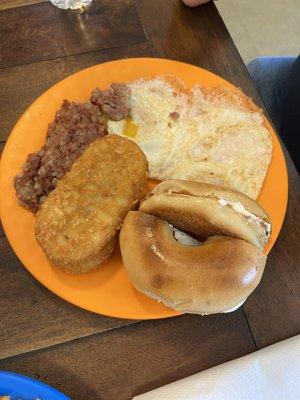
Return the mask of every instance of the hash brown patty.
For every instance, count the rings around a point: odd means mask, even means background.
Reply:
[[[140,148],[131,140],[115,135],[108,135],[103,138],[94,140],[73,165],[70,171],[61,179],[42,205],[36,216],[35,233],[37,241],[52,264],[61,267],[71,273],[85,273],[96,268],[107,259],[113,250],[116,231],[120,228],[125,217],[129,210],[133,209],[138,202],[146,194],[147,176],[147,160]]]

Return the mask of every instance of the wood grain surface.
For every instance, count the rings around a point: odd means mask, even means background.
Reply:
[[[0,260],[1,282],[2,289],[0,293],[0,359],[6,357],[30,351],[66,341],[112,329],[135,322],[121,319],[107,317],[91,313],[69,304],[52,293],[35,280],[16,258],[5,237],[0,237]]]
[[[0,369],[8,369],[34,376],[57,387],[75,399],[83,398],[125,400],[135,395],[245,354],[300,332],[299,282],[297,272],[299,264],[299,178],[288,155],[290,194],[286,220],[278,240],[270,254],[266,270],[261,284],[246,302],[245,307],[231,314],[205,317],[185,316],[164,320],[136,322],[103,317],[81,310],[59,299],[33,279],[17,259],[0,230],[0,267],[2,288],[0,295]],[[13,125],[29,104],[49,86],[73,72],[103,61],[131,56],[152,56],[169,58],[192,63],[216,73],[240,87],[259,105],[263,106],[255,90],[245,67],[213,3],[190,9],[177,0],[128,0],[124,1],[94,0],[93,6],[83,15],[59,10],[46,3],[24,6],[0,11],[0,142],[5,140]]]
[[[289,175],[289,198],[287,211],[281,232],[268,258],[267,264],[262,281],[256,290],[244,305],[244,310],[257,346],[257,348],[262,348],[300,333],[300,281],[299,277],[300,255],[300,248],[299,244],[300,234],[300,218],[299,214],[300,198],[300,183],[299,176],[288,155],[287,156]]]
[[[0,159],[1,161],[1,157],[5,143],[4,142],[0,142]],[[1,238],[4,234],[4,233],[1,221],[0,219],[0,236]],[[1,259],[1,253],[0,255],[0,261]]]
[[[151,51],[147,42],[144,42],[139,44],[111,49],[98,51],[46,61],[25,65],[10,68],[0,69],[0,115],[5,115],[5,118],[0,118],[0,142],[6,139],[14,125],[26,109],[37,97],[54,84],[73,73],[92,65],[115,59],[134,57],[151,56]]]
[[[50,0],[1,0],[0,3],[0,11],[3,10],[24,6],[33,5],[31,4],[36,4],[48,1]]]
[[[255,350],[253,342],[244,319],[244,313],[240,310],[229,315],[224,315],[202,317],[189,315],[163,320],[141,322],[137,324],[81,339],[35,352],[0,361],[0,369],[16,371],[38,378],[54,386],[68,394],[74,400],[93,399],[102,400],[129,400],[133,396],[232,359],[239,357]]]
[[[143,0],[137,1],[138,11],[149,40],[154,56],[168,58],[193,64],[208,70],[228,80],[232,83],[242,88],[247,95],[254,98],[260,102],[260,100],[250,78],[246,68],[218,12],[212,3],[202,5],[202,7],[190,8],[176,0],[167,1],[157,0]]]
[[[39,4],[5,10],[0,13],[0,66],[4,68],[54,58],[125,45],[135,44],[145,40],[145,35],[137,15],[135,8],[130,0],[105,0],[99,1],[95,0],[87,12],[82,14],[68,10],[62,10],[55,7],[48,2]]]

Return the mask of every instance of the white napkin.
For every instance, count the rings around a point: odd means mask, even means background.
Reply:
[[[300,335],[294,337],[278,343],[243,357],[212,368],[146,393],[135,397],[133,400],[295,400],[300,399]]]

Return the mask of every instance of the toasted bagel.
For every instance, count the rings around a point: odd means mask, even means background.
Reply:
[[[260,281],[265,266],[266,256],[258,249],[246,241],[225,236],[212,236],[199,245],[185,245],[175,239],[173,228],[170,224],[157,217],[145,213],[130,211],[125,219],[120,234],[120,246],[124,265],[131,281],[138,290],[170,307],[183,312],[202,314],[208,314],[232,311],[244,302]]]
[[[180,180],[171,180],[160,183],[140,205],[139,211],[154,215],[167,221],[174,226],[179,229],[194,235],[202,241],[213,235],[224,235],[244,240],[254,245],[261,250],[268,241],[271,233],[271,222],[267,213],[256,201],[241,193],[224,187],[203,183]]]

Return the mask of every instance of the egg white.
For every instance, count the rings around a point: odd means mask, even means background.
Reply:
[[[181,91],[162,77],[151,79],[140,79],[129,84],[130,90],[131,121],[137,126],[136,134],[129,138],[135,141],[145,153],[149,163],[149,176],[158,180],[177,179],[185,179],[223,185],[239,190],[254,198],[258,195],[268,165],[270,160],[272,147],[269,133],[262,123],[262,118],[260,112],[251,112],[227,101],[211,101],[204,97],[199,86],[194,87],[191,91]],[[126,136],[126,120],[108,122],[108,132]],[[178,118],[174,118],[174,113],[178,113]]]

